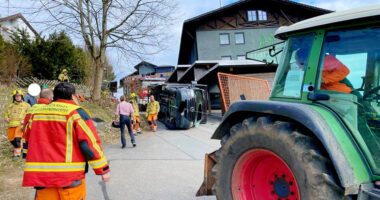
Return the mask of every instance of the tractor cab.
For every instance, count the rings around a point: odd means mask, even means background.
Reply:
[[[290,36],[287,40],[279,66],[281,66],[276,78],[276,84],[271,95],[271,100],[291,101],[317,105],[330,110],[339,117],[355,138],[365,155],[374,173],[380,175],[380,127],[380,44],[380,26],[378,24],[355,27],[343,27],[339,29],[319,29],[318,31],[302,34],[297,34]]]

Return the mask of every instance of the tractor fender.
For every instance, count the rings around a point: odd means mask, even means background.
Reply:
[[[240,101],[232,104],[224,116],[221,123],[213,134],[212,139],[222,139],[224,135],[229,134],[230,129],[232,126],[253,115],[259,116],[268,115],[274,116],[283,120],[293,121],[302,125],[306,128],[320,141],[327,152],[332,160],[334,166],[341,184],[345,189],[345,195],[354,194],[358,194],[360,185],[359,181],[355,178],[354,171],[347,159],[343,150],[338,141],[335,137],[331,129],[322,116],[316,111],[310,108],[310,106],[304,104],[274,101]],[[355,162],[364,162],[362,159]]]

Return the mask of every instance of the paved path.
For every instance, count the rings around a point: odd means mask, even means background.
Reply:
[[[137,148],[132,148],[129,142],[126,149],[121,149],[119,144],[105,147],[105,154],[110,162],[111,170],[111,180],[108,184],[103,184],[98,176],[93,175],[91,171],[87,177],[87,184],[88,200],[152,200],[215,200],[215,197],[194,197],[203,180],[204,153],[216,150],[220,146],[218,140],[211,140],[210,137],[220,121],[210,118],[208,123],[186,131],[168,131],[161,123],[158,132],[147,132],[136,137],[137,143]]]

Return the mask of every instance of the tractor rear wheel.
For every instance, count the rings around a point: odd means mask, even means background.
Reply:
[[[270,117],[261,117],[257,118],[249,118],[231,128],[230,134],[222,139],[222,147],[217,151],[216,156],[217,162],[213,169],[213,174],[216,180],[213,190],[218,199],[253,200],[321,200],[344,199],[343,190],[337,182],[335,173],[331,162],[325,154],[321,150],[314,139],[302,133],[290,123],[281,121],[272,121]]]

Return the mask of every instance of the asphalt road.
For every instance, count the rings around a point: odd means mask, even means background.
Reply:
[[[137,148],[132,148],[129,142],[126,149],[121,149],[120,145],[104,146],[105,153],[107,158],[110,162],[111,172],[111,181],[105,184],[101,182],[100,177],[96,176],[91,172],[87,175],[87,199],[90,200],[163,200],[215,200],[215,196],[207,197],[194,197],[203,180],[204,153],[215,151],[220,145],[218,140],[209,139],[219,123],[216,118],[209,118],[209,122],[196,128],[184,131],[173,131],[167,130],[161,123],[157,132],[146,132],[136,137],[137,143]]]

